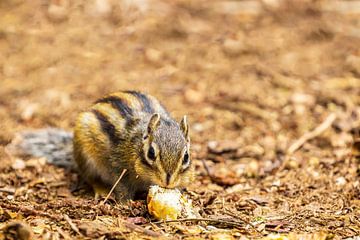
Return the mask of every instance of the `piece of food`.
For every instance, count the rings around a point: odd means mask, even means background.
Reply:
[[[193,210],[190,202],[181,193],[178,189],[168,189],[162,188],[158,186],[151,186],[148,194],[147,201],[149,213],[159,220],[174,220],[181,216],[184,217],[194,217],[195,215],[194,210]]]

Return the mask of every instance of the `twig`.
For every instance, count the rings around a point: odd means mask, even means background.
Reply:
[[[248,221],[244,219],[243,219],[236,215],[232,213],[228,210],[227,209],[223,212],[226,214],[239,220],[252,227],[257,233],[262,234],[255,226]]]
[[[3,192],[11,194],[15,194],[16,190],[11,188],[5,187],[1,188],[0,187],[0,192]]]
[[[112,187],[108,194],[103,201],[102,203],[101,201],[101,205],[105,204],[105,203],[108,199],[114,190],[115,188],[118,184],[124,175],[126,173],[127,169],[124,169],[119,177],[115,183]]]
[[[203,158],[202,161],[202,162],[207,174],[208,174],[208,175],[211,179],[213,177],[207,164]]]
[[[124,221],[124,225],[128,228],[132,230],[140,232],[149,236],[155,237],[159,237],[163,235],[161,234],[156,232],[148,229],[145,229],[145,228],[126,221]]]
[[[218,183],[218,179],[212,174],[209,167],[204,159],[202,159],[202,162],[206,172],[212,182],[217,183]]]
[[[170,220],[166,220],[154,222],[152,223],[157,224],[165,223],[180,222],[198,222],[203,221],[216,223],[220,224],[224,224],[230,226],[237,227],[243,229],[244,227],[242,223],[231,221],[223,220],[219,219],[205,218],[188,218],[184,219]]]
[[[59,227],[56,227],[57,232],[66,240],[71,240],[71,237]]]
[[[64,214],[64,218],[68,223],[73,231],[74,231],[81,236],[83,236],[83,235],[79,230],[77,226],[76,226],[68,215]]]
[[[296,151],[306,142],[322,134],[325,130],[329,128],[336,119],[336,114],[334,113],[332,113],[317,127],[313,130],[309,132],[306,133],[297,140],[288,148],[287,153],[287,154],[291,155],[292,154]]]

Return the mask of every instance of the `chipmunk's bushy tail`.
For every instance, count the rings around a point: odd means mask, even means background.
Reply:
[[[6,148],[10,154],[18,156],[45,157],[48,163],[58,166],[68,168],[75,168],[75,163],[73,160],[73,143],[72,145],[73,136],[72,132],[69,132],[62,129],[54,128],[43,128],[45,129],[33,130],[29,130],[18,133],[10,144]]]

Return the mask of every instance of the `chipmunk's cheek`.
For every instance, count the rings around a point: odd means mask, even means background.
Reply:
[[[193,175],[191,171],[189,171],[185,173],[181,176],[181,182],[178,184],[182,187],[188,187],[189,184],[193,181],[194,181],[194,179]]]
[[[162,183],[160,175],[159,177],[158,174],[154,174],[150,176],[150,179],[151,185],[157,185],[162,186]]]
[[[149,171],[144,169],[144,166],[143,168],[142,163],[135,163],[134,165],[135,175],[136,173],[135,177],[136,179],[140,179],[147,182],[151,182],[154,177],[153,174],[149,173]]]
[[[178,179],[176,179],[176,182],[175,180],[171,187],[172,188],[176,188],[180,186],[181,184],[180,180]]]

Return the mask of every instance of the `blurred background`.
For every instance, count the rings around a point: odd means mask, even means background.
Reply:
[[[0,0],[0,144],[4,146],[9,143],[17,131],[30,128],[58,127],[71,130],[76,115],[98,98],[109,92],[134,89],[149,93],[162,100],[171,113],[178,119],[184,114],[188,115],[191,127],[192,151],[199,175],[196,187],[203,198],[216,192],[224,195],[225,201],[233,211],[242,211],[241,206],[235,209],[231,193],[241,191],[240,197],[267,192],[271,198],[262,203],[274,213],[282,211],[296,213],[310,209],[335,214],[334,205],[343,198],[342,206],[351,208],[359,192],[358,162],[350,157],[352,144],[360,125],[360,1],[314,0],[243,0],[236,1],[226,0],[200,1],[180,0],[171,1],[161,0],[32,0]],[[284,163],[287,151],[291,143],[323,122],[333,112],[338,117],[323,135],[306,143]],[[360,226],[358,216],[356,223],[349,222],[342,226],[322,225],[318,222],[294,226],[300,230],[326,228],[347,237],[353,233],[350,226]],[[268,213],[256,211],[256,204],[245,209],[251,215]],[[281,202],[283,198],[298,199],[295,203]],[[346,213],[356,217],[358,207]],[[1,148],[2,159],[7,158]],[[208,170],[214,176],[207,178]],[[311,203],[315,199],[321,206]],[[309,215],[303,214],[305,220]]]
[[[93,100],[109,92],[126,89],[136,89],[150,93],[165,101],[168,108],[178,116],[185,113],[190,115],[195,128],[194,137],[204,132],[214,138],[232,138],[241,134],[241,129],[252,129],[252,124],[245,124],[249,116],[242,111],[234,114],[234,103],[238,102],[251,104],[261,109],[259,118],[292,118],[291,109],[283,107],[290,101],[297,101],[301,104],[314,104],[316,100],[331,92],[331,101],[336,101],[340,104],[355,104],[359,103],[360,45],[360,1],[265,0],[261,1],[213,1],[99,0],[84,1],[52,0],[25,1],[17,0],[2,0],[0,4],[0,74],[1,86],[0,118],[7,127],[2,130],[2,141],[7,141],[6,135],[23,126],[30,127],[56,126],[70,129],[77,113],[88,106]],[[264,131],[281,130],[278,121],[268,128],[265,121],[261,121],[254,134],[262,135]],[[307,123],[297,129],[300,133],[311,125],[312,118],[305,118]],[[296,124],[300,119],[294,118],[292,122]],[[320,107],[326,107],[326,100]],[[223,129],[230,130],[225,135]],[[229,124],[222,123],[229,119]]]

